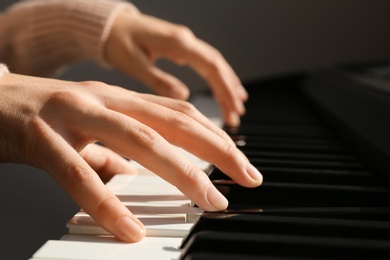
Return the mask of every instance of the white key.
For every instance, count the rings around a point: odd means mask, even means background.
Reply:
[[[196,220],[193,213],[190,218],[185,214],[143,214],[139,215],[135,215],[144,225],[146,229],[146,236],[151,237],[179,237],[183,238],[187,235],[195,220]],[[68,233],[72,234],[101,235],[110,234],[102,228],[87,214],[83,212],[79,212],[67,223]],[[199,210],[198,217],[200,216],[202,210]],[[189,218],[191,222],[187,219]]]
[[[162,260],[170,260],[179,259],[180,253],[179,247],[182,239],[169,237],[164,238],[156,237],[145,237],[142,241],[135,243],[127,243],[121,242],[110,236],[90,236],[66,235],[60,240],[49,240],[33,255],[32,260],[87,260],[126,260],[130,259],[135,260],[153,260],[157,259]]]
[[[134,161],[129,162],[136,167],[139,173],[138,175],[119,174],[113,177],[106,185],[129,209],[137,213],[136,217],[142,221],[146,228],[146,236],[142,241],[135,243],[125,243],[117,240],[97,225],[91,217],[82,210],[75,215],[67,224],[70,234],[64,236],[59,240],[49,240],[36,252],[30,260],[120,260],[124,259],[143,260],[178,260],[181,253],[179,247],[183,239],[188,233],[193,224],[202,212],[201,210],[190,206],[191,201],[175,187]],[[211,165],[182,149],[176,148],[195,165],[207,173]],[[221,118],[210,119],[220,127],[223,123]]]
[[[141,222],[145,225],[146,231],[146,236],[170,237],[174,236],[179,237],[183,237],[187,235],[192,225],[199,217],[203,210],[191,206],[191,201],[185,196],[175,187],[164,180],[156,176],[147,174],[131,175],[123,175],[115,175],[106,185]],[[67,224],[69,234],[93,234],[95,235],[108,234],[104,229],[97,225],[95,221],[89,215],[80,210]]]

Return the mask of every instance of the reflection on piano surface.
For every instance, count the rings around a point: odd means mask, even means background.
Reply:
[[[48,241],[31,259],[181,259],[185,260],[206,259],[318,259],[368,259],[387,258],[390,252],[390,138],[385,138],[390,131],[390,120],[386,114],[390,107],[390,84],[386,88],[386,65],[325,70],[306,74],[291,75],[244,84],[250,93],[246,114],[239,128],[225,128],[239,147],[264,176],[264,184],[257,188],[244,188],[237,185],[220,171],[194,158],[194,162],[205,170],[218,188],[229,200],[229,207],[225,212],[211,213],[201,211],[173,187],[147,172],[136,176],[116,176],[107,185],[147,226],[147,237],[139,243],[129,244],[118,242],[97,226],[89,216],[81,211],[68,223],[69,233],[58,241]]]

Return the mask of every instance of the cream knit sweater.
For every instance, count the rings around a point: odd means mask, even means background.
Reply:
[[[104,65],[104,45],[116,15],[125,8],[137,10],[134,6],[127,2],[116,0],[26,0],[15,4],[0,14],[0,64],[0,76],[9,70],[16,73],[40,76],[51,76],[60,68],[65,65],[84,60],[93,59]]]

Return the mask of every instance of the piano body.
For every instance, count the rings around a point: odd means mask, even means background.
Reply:
[[[390,64],[357,64],[269,78],[244,84],[250,94],[246,113],[239,128],[225,128],[239,147],[264,176],[264,185],[254,189],[240,187],[217,169],[194,157],[193,161],[207,172],[214,183],[229,199],[229,207],[226,211],[214,213],[203,212],[173,187],[145,170],[138,176],[116,176],[106,185],[147,225],[147,237],[139,243],[129,244],[117,241],[94,223],[92,219],[81,210],[67,224],[69,231],[61,240],[49,240],[32,256],[31,260],[58,259],[177,259],[185,260],[218,259],[367,259],[389,258],[390,253],[390,116]]]

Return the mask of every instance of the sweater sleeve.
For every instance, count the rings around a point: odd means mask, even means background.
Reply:
[[[119,0],[28,0],[17,3],[5,11],[0,17],[0,62],[4,62],[13,72],[38,76],[51,76],[60,68],[65,65],[89,59],[93,59],[105,65],[104,54],[104,46],[117,13],[126,8],[134,12],[138,11],[132,4]]]

